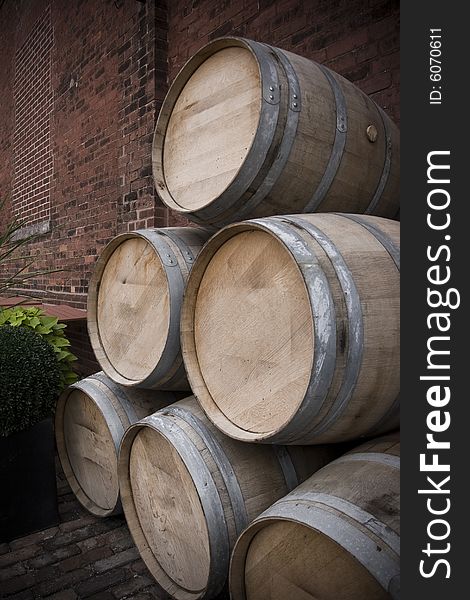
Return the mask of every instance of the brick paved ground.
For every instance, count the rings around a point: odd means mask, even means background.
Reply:
[[[128,598],[136,600],[166,600],[170,597],[159,589],[140,558],[123,517],[97,518],[86,512],[76,500],[59,467],[58,480],[59,508],[61,523],[57,526],[13,541],[8,544],[0,544],[0,598],[11,600],[33,600],[37,598],[47,598],[51,600],[74,600],[84,598],[91,600],[114,600]],[[229,596],[219,596],[221,600]]]

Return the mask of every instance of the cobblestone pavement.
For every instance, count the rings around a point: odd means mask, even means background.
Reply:
[[[41,597],[50,600],[74,600],[84,598],[91,600],[114,600],[128,598],[136,600],[166,600],[170,598],[155,582],[140,558],[123,517],[96,518],[82,508],[71,491],[59,467],[58,469],[58,486],[59,510],[61,522],[58,526],[17,539],[7,544],[0,544],[0,598],[11,600],[33,600]],[[221,595],[218,600],[225,600],[229,595]]]

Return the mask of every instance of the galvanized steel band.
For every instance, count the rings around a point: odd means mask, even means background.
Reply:
[[[216,485],[208,468],[198,450],[186,433],[173,419],[169,419],[160,413],[156,413],[140,421],[141,426],[147,424],[166,437],[177,451],[181,459],[190,473],[200,499],[206,519],[209,536],[211,557],[218,555],[211,563],[212,568],[209,575],[206,593],[209,596],[218,594],[225,583],[226,571],[230,556],[230,548],[228,534],[222,503]],[[171,577],[166,573],[167,577]]]
[[[376,190],[370,203],[365,211],[365,214],[372,214],[381,198],[383,192],[388,181],[391,166],[392,154],[392,146],[391,133],[389,125],[388,118],[380,107],[377,106],[383,126],[385,134],[385,155],[383,169]]]
[[[288,443],[297,439],[297,432],[306,422],[310,423],[320,410],[330,387],[336,367],[336,313],[328,280],[315,254],[288,219],[280,217],[276,218],[256,219],[249,221],[250,224],[255,224],[277,236],[293,256],[301,271],[308,290],[315,293],[308,293],[314,324],[314,343],[312,349],[314,356],[312,371],[304,399],[294,417],[276,437],[276,441],[280,443]]]
[[[308,503],[312,502],[322,504],[328,507],[332,507],[358,523],[364,527],[380,539],[399,557],[400,551],[400,538],[398,534],[385,524],[370,513],[353,503],[340,497],[330,494],[318,492],[303,491],[298,494],[290,494],[288,500],[289,504],[293,502],[301,502]],[[279,502],[282,503],[284,499]]]
[[[400,458],[399,456],[386,453],[368,452],[363,452],[361,453],[355,453],[347,454],[335,460],[333,464],[361,461],[378,463],[382,465],[388,466],[396,469],[400,469]]]
[[[335,136],[329,160],[324,172],[321,180],[312,197],[302,210],[305,213],[315,212],[327,194],[337,174],[343,155],[346,142],[347,124],[347,111],[346,100],[340,84],[333,73],[323,65],[317,64],[329,83],[333,92],[336,108],[336,119]]]
[[[277,154],[272,163],[267,174],[255,192],[243,205],[236,213],[237,220],[239,221],[250,215],[253,211],[271,191],[281,175],[284,169],[290,154],[296,135],[301,107],[301,102],[300,85],[295,70],[286,55],[279,49],[269,46],[263,44],[278,60],[284,70],[288,83],[289,104],[282,139]],[[233,221],[233,217],[230,217],[216,221],[220,227],[221,227]]]
[[[246,510],[244,498],[237,478],[232,466],[220,444],[211,432],[201,420],[187,410],[183,408],[175,406],[169,406],[159,412],[166,415],[174,415],[187,422],[198,434],[202,439],[218,468],[225,484],[232,508],[234,516],[235,525],[237,536],[245,529],[249,522]]]
[[[388,543],[389,540],[395,547],[398,536],[387,536],[388,540],[384,542],[390,549],[382,548],[380,553],[377,549],[377,542],[349,521],[318,506],[302,502],[300,498],[290,495],[285,499],[279,501],[261,515],[261,521],[274,518],[278,518],[304,524],[332,539],[358,560],[373,576],[385,590],[389,590],[391,581],[400,573],[399,557]],[[377,531],[369,530],[376,538],[380,537]],[[372,515],[368,515],[376,522]]]
[[[157,229],[152,229],[148,230],[138,230],[138,234],[149,242],[153,247],[162,262],[168,281],[168,288],[170,299],[169,305],[170,311],[168,330],[164,348],[157,366],[141,383],[148,386],[152,386],[162,381],[160,380],[168,381],[168,375],[171,371],[180,354],[179,336],[181,307],[185,284],[182,274],[175,255],[169,245],[165,240],[165,236]]]
[[[119,385],[105,375],[103,371],[101,371],[92,375],[91,378],[100,382],[108,388],[111,394],[115,396],[119,401],[128,419],[131,424],[139,420],[134,408],[122,386]]]
[[[374,224],[363,218],[362,216],[353,214],[335,213],[340,216],[354,221],[370,232],[380,243],[383,246],[394,262],[399,272],[400,270],[400,249],[387,234]]]
[[[125,432],[125,428],[111,403],[105,393],[99,388],[93,385],[92,381],[84,379],[72,385],[71,388],[78,389],[87,394],[93,401],[105,417],[106,424],[110,432],[117,454],[123,436]],[[115,418],[109,418],[111,412]]]
[[[302,228],[312,236],[324,250],[330,260],[342,289],[347,310],[348,320],[348,341],[347,360],[340,389],[327,414],[314,428],[309,427],[311,423],[305,423],[304,432],[316,435],[323,433],[337,418],[345,409],[355,389],[362,364],[364,344],[364,328],[361,301],[352,274],[340,252],[330,238],[317,227],[304,219],[293,216],[287,216],[282,219]]]
[[[287,488],[289,492],[296,488],[300,484],[295,468],[288,450],[285,446],[274,445],[273,450],[279,463],[284,476]]]
[[[394,243],[393,239],[373,223],[361,215],[337,213],[338,215],[351,220],[357,223],[370,232],[384,248],[390,256],[395,264],[399,272],[400,270],[400,248]],[[378,422],[369,429],[364,435],[369,435],[376,432],[380,433],[382,427],[389,422],[391,427],[399,425],[400,397],[398,393],[386,414],[381,417]]]
[[[256,58],[259,67],[263,91],[263,101],[261,107],[257,131],[251,146],[237,176],[228,187],[218,198],[216,202],[197,209],[198,222],[213,223],[219,224],[219,220],[223,220],[225,212],[235,205],[247,190],[258,174],[265,161],[274,138],[278,123],[279,111],[279,81],[276,67],[263,44],[247,40],[233,38],[234,45],[249,48]],[[273,101],[268,97],[273,94]],[[269,87],[273,88],[272,92]]]

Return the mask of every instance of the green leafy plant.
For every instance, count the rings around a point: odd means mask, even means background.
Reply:
[[[6,436],[29,427],[52,414],[61,387],[61,371],[53,348],[39,335],[25,327],[4,326],[0,326],[0,436]]]
[[[77,381],[78,377],[72,368],[72,364],[77,358],[69,349],[70,343],[65,334],[66,324],[57,322],[59,318],[45,315],[42,309],[35,307],[17,306],[0,311],[0,325],[8,325],[14,327],[26,327],[31,329],[51,345],[53,349],[60,368],[62,388]]]

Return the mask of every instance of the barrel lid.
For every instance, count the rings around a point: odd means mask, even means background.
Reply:
[[[297,522],[286,520],[268,521],[253,537],[247,551],[244,574],[232,571],[231,589],[234,600],[245,598],[249,600],[268,598],[280,600],[287,598],[295,598],[301,600],[350,600],[354,598],[381,600],[390,597],[369,572],[355,557],[327,536],[309,527]],[[244,589],[236,579],[244,578]]]
[[[250,150],[258,128],[262,98],[262,87],[257,60],[250,50],[242,46],[234,46],[227,40],[228,45],[212,53],[196,68],[183,87],[171,111],[166,130],[163,145],[163,169],[165,184],[174,202],[186,211],[193,211],[207,205],[220,196],[236,177]]]
[[[79,389],[71,389],[65,402],[63,417],[63,432],[66,452],[69,465],[75,481],[73,486],[80,501],[96,514],[105,514],[114,510],[118,501],[119,489],[117,474],[117,460],[115,444],[106,420],[95,402],[83,391]]]
[[[202,595],[207,585],[210,571],[210,547],[206,520],[196,486],[189,471],[175,447],[166,437],[151,427],[139,426],[129,452],[129,478],[133,504],[139,527],[145,537],[147,548],[140,547],[141,553],[150,569],[161,585],[179,597],[175,590],[185,590],[195,597]]]
[[[194,308],[194,336],[198,362],[206,387],[219,410],[237,427],[249,432],[263,435],[280,430],[295,414],[305,395],[311,375],[314,350],[314,328],[310,301],[306,285],[295,259],[284,244],[268,231],[252,229],[235,234],[222,245],[212,257],[201,279]]]
[[[128,381],[142,381],[151,374],[161,357],[165,348],[170,320],[170,301],[168,281],[162,261],[148,240],[141,236],[126,237],[114,249],[106,261],[99,284],[96,306],[96,318],[100,342],[107,361],[118,374]]]

